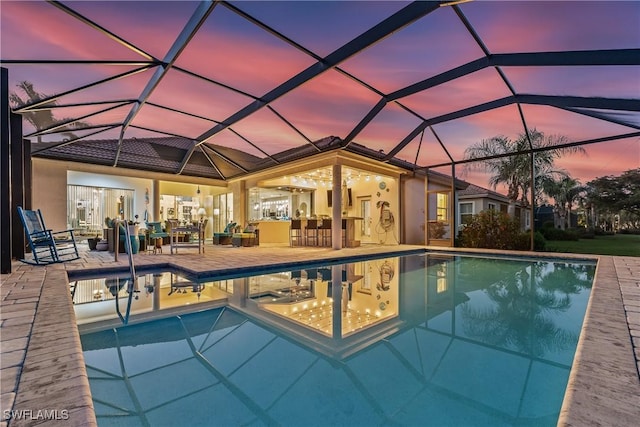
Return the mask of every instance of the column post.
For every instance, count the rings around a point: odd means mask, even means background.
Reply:
[[[11,206],[12,238],[12,258],[23,259],[25,255],[25,237],[22,224],[17,212],[17,207],[20,206],[26,209],[25,204],[25,182],[24,175],[26,158],[24,147],[24,141],[22,137],[22,116],[14,113],[10,113],[10,146],[11,156],[10,160],[11,166]]]
[[[0,239],[0,272],[4,275],[12,272],[12,233],[11,190],[10,143],[10,120],[9,97],[8,68],[0,67],[0,226],[2,231]]]
[[[342,166],[339,164],[334,164],[332,169],[332,247],[334,250],[341,249],[342,245],[341,228],[342,216]]]
[[[161,220],[160,215],[160,195],[159,180],[155,178],[152,183],[153,201],[153,216],[151,221],[156,222]]]

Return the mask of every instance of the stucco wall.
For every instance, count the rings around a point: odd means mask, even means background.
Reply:
[[[401,242],[407,244],[412,244],[425,245],[425,181],[424,177],[420,176],[413,177],[409,176],[402,176],[400,182],[403,200],[402,216],[401,221],[403,224]]]
[[[62,230],[67,228],[67,171],[66,164],[62,163],[43,160],[34,158],[32,162],[32,209],[41,209],[47,228],[55,230]]]

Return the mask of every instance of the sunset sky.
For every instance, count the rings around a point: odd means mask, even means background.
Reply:
[[[315,63],[317,59],[259,27],[223,5],[218,4],[175,62],[175,66],[219,83],[215,85],[173,68],[167,72],[147,101],[204,117],[190,117],[146,104],[131,123],[196,139],[236,112]],[[325,72],[272,102],[269,106],[312,141],[331,135],[345,138],[382,97],[371,88],[386,94],[485,56],[452,7],[441,7],[339,64],[340,69],[360,79],[364,85],[333,69]],[[475,1],[458,6],[491,54],[548,51],[640,48],[640,2],[636,1]],[[144,61],[148,59],[51,5],[40,1],[1,1],[1,60],[99,60]],[[318,57],[326,56],[405,6],[409,2],[355,1],[308,2],[304,1],[238,1],[230,4],[259,20]],[[161,61],[197,7],[198,2],[138,1],[83,1],[64,4]],[[640,66],[630,66],[500,67],[517,93],[526,94],[640,99]],[[495,68],[485,69],[400,99],[400,104],[427,119],[511,95]],[[3,64],[8,70],[11,91],[23,79],[32,82],[37,90],[51,96],[140,67],[136,65]],[[514,139],[524,128],[516,104],[435,125],[434,130],[454,159],[462,159],[466,146],[500,134]],[[616,117],[633,124],[637,129],[547,106],[523,104],[522,109],[527,125],[550,135],[563,135],[573,142],[638,131],[640,113]],[[565,157],[558,164],[584,183],[596,177],[640,167],[640,139],[636,137],[585,146],[588,155]],[[156,68],[151,69],[61,97],[57,102],[61,105],[100,101],[114,104],[69,107],[56,110],[56,118],[83,116],[126,100],[139,98]],[[232,125],[232,129],[270,154],[305,144],[306,140],[266,107]],[[395,103],[389,103],[353,141],[388,153],[422,121]],[[435,136],[426,130],[417,164],[428,165],[448,161]],[[82,120],[94,126],[122,122],[131,111],[131,103]],[[223,130],[207,141],[264,156],[230,130]],[[396,155],[413,163],[420,137],[416,138]],[[125,137],[159,136],[152,132],[129,127]],[[486,177],[470,172],[463,177],[486,187]],[[98,134],[97,138],[118,138],[120,128]],[[60,140],[60,135],[51,135],[44,140]],[[25,122],[25,135],[34,130]]]

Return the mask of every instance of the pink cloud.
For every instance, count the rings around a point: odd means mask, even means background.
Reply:
[[[638,47],[638,15],[640,11],[640,3],[633,1],[600,2],[584,1],[579,2],[569,1],[545,2],[529,1],[531,2],[474,2],[461,5],[462,10],[492,53],[597,49],[624,48]],[[537,30],[531,31],[533,25]]]
[[[142,59],[139,55],[135,54],[104,35],[47,3],[26,1],[22,2],[6,2],[2,1],[2,31],[4,35],[11,34],[12,43],[3,46],[3,57],[17,59]]]

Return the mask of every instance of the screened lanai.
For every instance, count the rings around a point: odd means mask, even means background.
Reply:
[[[32,157],[160,172],[225,181],[327,150],[354,151],[381,162],[399,165],[417,173],[433,170],[488,188],[489,175],[473,162],[492,156],[472,154],[468,148],[498,135],[513,140],[523,136],[527,144],[494,155],[537,152],[542,149],[531,132],[542,131],[552,147],[583,147],[585,152],[560,158],[556,165],[583,182],[605,175],[614,175],[640,166],[640,3],[625,1],[559,1],[555,2],[451,1],[430,2],[376,1],[199,1],[76,1],[3,1],[1,7],[1,52],[3,105],[16,116],[2,115],[3,140],[29,140]]]
[[[638,28],[640,8],[637,2],[398,2],[251,2],[170,2],[164,1],[88,2],[2,1],[2,66],[8,70],[8,90],[18,96],[11,98],[11,110],[23,116],[23,136],[32,142],[32,155],[124,166],[160,167],[148,158],[171,158],[174,173],[206,176],[224,179],[289,160],[281,152],[305,146],[301,154],[325,149],[314,142],[328,136],[337,136],[344,150],[355,144],[369,147],[383,162],[398,158],[420,169],[465,160],[465,149],[474,142],[497,135],[512,137],[534,128],[549,134],[565,135],[569,144],[600,142],[598,154],[625,148],[638,150],[640,34]],[[176,137],[150,153],[133,153],[127,148],[141,138]],[[113,140],[111,149],[95,150],[96,140]],[[251,155],[244,159],[233,158],[229,148]],[[33,92],[21,90],[21,81],[31,83]]]

